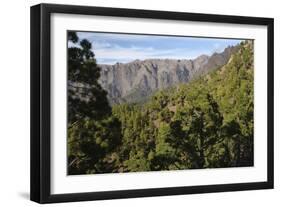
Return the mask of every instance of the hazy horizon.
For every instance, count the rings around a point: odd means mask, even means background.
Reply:
[[[88,39],[92,44],[93,51],[98,64],[104,64],[113,65],[117,63],[128,63],[136,60],[157,59],[194,59],[201,55],[207,55],[209,56],[216,52],[219,53],[223,51],[227,47],[236,45],[242,41],[242,39],[230,39],[199,37],[172,36],[158,35],[127,34],[115,33],[88,32],[77,32],[79,39]],[[73,45],[73,43],[68,42],[68,47]]]

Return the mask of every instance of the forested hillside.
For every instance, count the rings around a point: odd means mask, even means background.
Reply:
[[[198,77],[226,64],[228,61],[231,55],[237,51],[237,46],[229,46],[219,53],[215,52],[210,56],[201,54],[201,55],[194,59],[153,59],[137,60],[127,63],[117,63],[113,65],[99,65],[101,69],[101,75],[99,81],[101,85],[107,92],[107,98],[111,104],[130,103],[136,103],[145,102],[156,91],[161,90],[183,83],[187,83]]]
[[[253,111],[254,107],[253,66],[253,43],[249,41],[243,42],[238,46],[238,50],[232,55],[227,64],[186,84],[180,85],[156,92],[147,102],[140,104],[117,104],[111,107],[105,99],[106,94],[97,81],[100,69],[95,63],[94,54],[89,53],[90,43],[83,40],[80,48],[68,48],[74,51],[69,58],[69,65],[76,65],[69,73],[69,82],[71,86],[68,95],[69,99],[68,142],[68,174],[78,174],[145,171],[190,169],[249,166],[253,166]],[[96,77],[89,81],[85,79],[90,71]],[[69,40],[79,42],[78,37],[73,33]],[[78,62],[77,57],[81,57]],[[80,72],[82,67],[84,72]]]

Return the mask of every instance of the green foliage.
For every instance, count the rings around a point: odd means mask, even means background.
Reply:
[[[85,117],[99,119],[106,115],[110,115],[111,109],[108,103],[106,96],[106,91],[102,89],[102,88],[98,82],[100,75],[100,69],[97,65],[94,56],[94,54],[91,49],[91,44],[88,40],[84,39],[80,41],[75,33],[69,31],[68,36],[69,42],[77,43],[77,46],[72,46],[68,48],[68,122],[73,123],[78,120],[85,118]]]
[[[92,51],[91,50],[92,46],[88,40],[84,39],[80,41],[75,32],[68,32],[68,41],[77,44],[77,46],[72,46],[68,48],[68,174],[75,174],[96,173],[105,172],[112,172],[116,167],[115,165],[118,160],[116,153],[114,153],[121,141],[120,137],[121,135],[120,129],[121,127],[119,120],[111,115],[111,107],[110,107],[106,97],[106,93],[98,83],[98,79],[100,76],[100,69],[97,65]]]
[[[182,84],[172,88],[157,92],[142,104],[125,104],[113,105],[112,110],[103,98],[106,94],[100,87],[97,82],[99,75],[99,70],[83,73],[79,71],[79,80],[86,81],[90,85],[95,85],[91,90],[92,95],[85,110],[83,104],[74,107],[78,107],[76,115],[68,128],[70,146],[69,151],[69,160],[73,160],[79,157],[79,162],[77,161],[71,171],[75,174],[80,173],[133,172],[144,171],[211,168],[249,166],[253,166],[253,112],[254,108],[253,65],[253,44],[249,41],[240,43],[239,49],[231,58],[226,65],[194,80],[188,84]],[[78,57],[83,56],[83,60],[76,64],[87,71],[87,68],[96,68],[92,54],[86,51],[91,48],[86,41],[80,46],[84,52],[80,51]],[[84,117],[83,121],[75,122],[79,117]],[[92,81],[86,78],[91,72]],[[77,74],[73,73],[73,79],[77,80]],[[75,36],[68,38],[75,40]],[[94,92],[93,88],[98,88]]]

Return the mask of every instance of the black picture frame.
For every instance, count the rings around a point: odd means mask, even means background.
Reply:
[[[40,203],[66,202],[126,198],[153,196],[160,196],[186,194],[204,193],[247,190],[264,189],[269,189],[273,188],[274,178],[274,156],[273,137],[274,107],[273,103],[274,89],[274,73],[273,69],[274,63],[274,51],[273,47],[274,43],[274,20],[270,18],[205,14],[146,10],[79,6],[66,5],[44,4],[40,4],[31,7],[31,60],[30,58],[31,66],[31,153],[30,195],[30,200]],[[50,156],[51,142],[50,144],[51,116],[50,103],[51,97],[50,82],[51,78],[50,69],[50,33],[51,29],[50,24],[50,16],[54,13],[59,13],[106,16],[121,17],[146,18],[168,20],[175,20],[214,23],[226,23],[256,25],[262,25],[267,26],[267,46],[267,60],[268,58],[267,73],[268,77],[267,88],[268,97],[267,98],[268,109],[267,130],[267,170],[267,181],[263,182],[255,182],[231,184],[208,185],[198,186],[176,187],[145,189],[82,193],[66,194],[51,194],[50,189],[50,166],[51,168]]]

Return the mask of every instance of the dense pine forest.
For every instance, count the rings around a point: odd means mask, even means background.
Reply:
[[[239,48],[231,57],[227,64],[195,79],[188,83],[179,85],[155,92],[145,103],[116,104],[111,106],[106,98],[107,93],[98,82],[100,71],[95,59],[91,43],[85,39],[80,40],[75,32],[68,32],[68,41],[80,46],[68,47],[68,175],[83,174],[171,170],[253,166],[253,127],[254,93],[253,80],[254,76],[253,61],[253,41],[244,41],[240,43]]]

